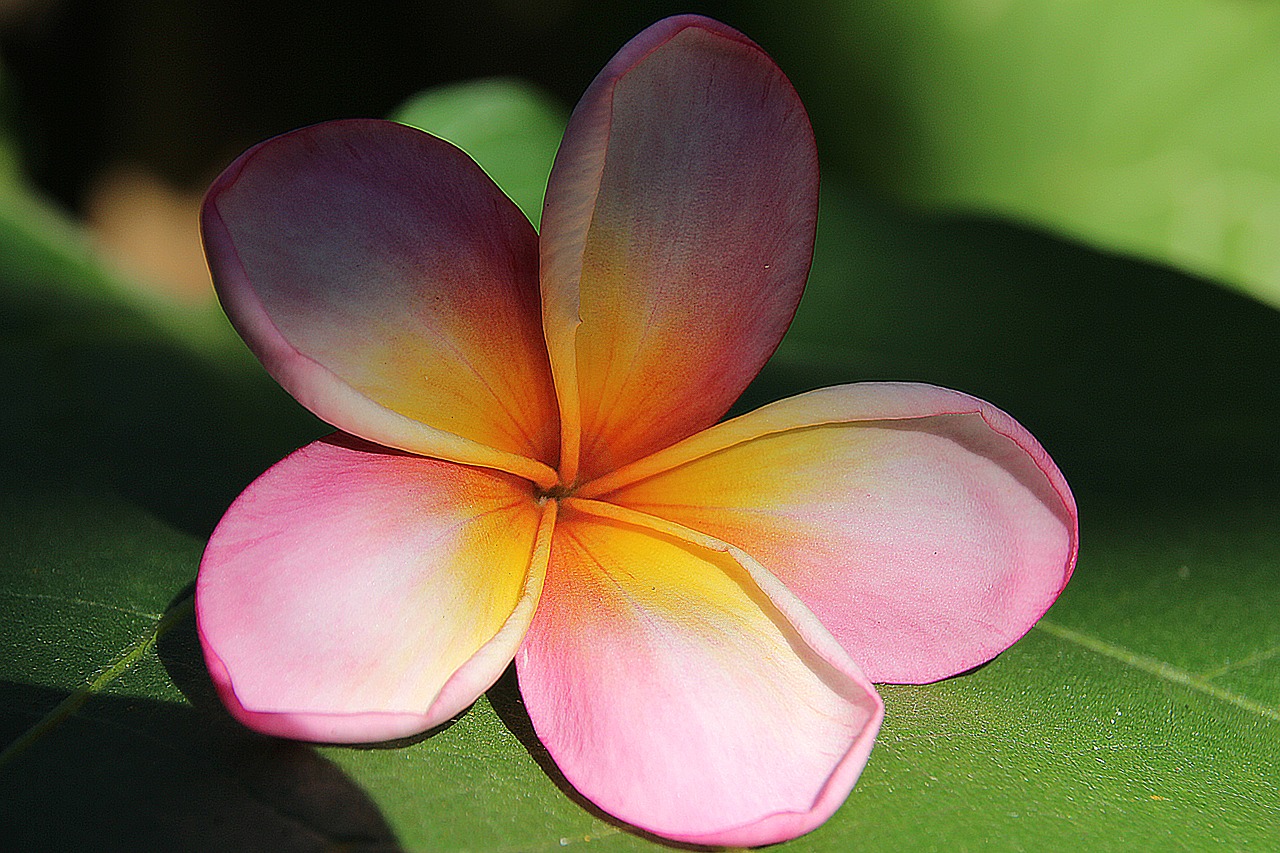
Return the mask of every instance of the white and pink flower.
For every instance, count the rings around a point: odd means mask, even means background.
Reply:
[[[549,181],[541,236],[473,161],[448,143],[395,123],[356,119],[313,126],[261,143],[234,162],[209,190],[202,221],[209,262],[226,313],[274,377],[302,403],[343,432],[300,449],[262,475],[228,510],[205,551],[196,592],[199,634],[213,679],[231,713],[258,732],[315,741],[366,742],[418,734],[465,710],[515,660],[522,695],[536,731],[568,781],[618,819],[665,837],[704,844],[757,845],[790,838],[820,825],[844,800],[868,758],[884,709],[871,681],[928,683],[986,662],[1024,634],[1057,597],[1075,566],[1076,507],[1064,478],[1035,439],[1004,412],[966,395],[925,385],[874,383],[820,389],[717,423],[777,347],[799,302],[811,258],[817,209],[818,165],[808,117],[787,79],[757,45],[722,24],[689,15],[661,21],[627,44],[594,81],[573,114]]]

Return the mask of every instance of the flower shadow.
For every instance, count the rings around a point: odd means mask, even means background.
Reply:
[[[634,836],[675,849],[691,851],[713,851],[725,848],[683,843],[657,836],[619,820],[601,809],[577,791],[564,775],[537,736],[520,693],[515,668],[512,664],[487,692],[486,697],[499,719],[517,739],[540,768],[563,794],[595,818]]]
[[[364,853],[398,853],[402,848],[376,804],[337,767],[308,746],[253,735],[242,728],[184,704],[101,693],[87,697],[75,710],[10,759],[0,777],[0,800],[6,804],[2,843],[8,849],[37,853],[70,850],[164,850],[179,853],[213,850],[276,853],[322,849],[358,849]],[[45,709],[77,705],[69,692],[27,684],[0,682],[8,722],[17,730],[31,726]]]
[[[166,612],[166,617],[172,619],[172,625],[157,639],[157,650],[161,661],[174,684],[194,707],[216,724],[248,732],[230,714],[218,697],[205,665],[199,642],[192,605],[194,589],[194,581],[175,596]],[[466,712],[464,711],[449,720],[422,733],[395,740],[345,745],[352,748],[367,749],[400,749],[426,741],[452,727]]]

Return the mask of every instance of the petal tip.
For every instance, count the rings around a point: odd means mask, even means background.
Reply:
[[[884,716],[883,700],[872,690],[875,703],[875,713],[836,767],[816,798],[811,808],[806,811],[784,811],[771,814],[751,823],[715,832],[685,835],[665,834],[668,838],[685,843],[712,846],[741,847],[757,847],[788,841],[811,832],[825,823],[848,798],[866,765]]]
[[[353,714],[331,714],[288,711],[266,711],[247,708],[237,694],[228,668],[214,648],[199,620],[199,596],[197,592],[197,632],[207,669],[218,697],[229,714],[238,722],[253,731],[268,736],[319,743],[372,743],[398,739],[419,734],[445,721],[431,719],[428,715],[393,712],[380,712]]]

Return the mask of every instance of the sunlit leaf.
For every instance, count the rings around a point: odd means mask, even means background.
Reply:
[[[529,84],[513,79],[491,79],[457,84],[426,91],[401,106],[390,118],[442,137],[468,152],[534,223],[539,224],[547,178],[567,120],[567,112],[547,95]]]
[[[1280,5],[1262,2],[1115,0],[1063,3],[1050,0],[928,0],[912,3],[810,0],[781,17],[772,3],[755,3],[760,30],[798,85],[815,119],[828,171],[841,170],[916,202],[1013,216],[1105,247],[1164,262],[1225,282],[1280,307],[1280,28]]]
[[[1083,549],[1076,577],[1040,626],[989,665],[936,685],[884,688],[889,717],[859,786],[827,825],[777,850],[922,849],[1272,849],[1280,843],[1280,452],[1273,441],[1280,391],[1259,379],[1280,373],[1280,313],[1164,269],[1106,255],[1004,225],[928,220],[862,199],[828,180],[814,278],[791,333],[743,405],[832,382],[895,377],[940,382],[985,396],[1027,423],[1061,463],[1080,500]],[[12,439],[0,455],[0,650],[0,849],[81,849],[519,851],[660,849],[659,843],[617,826],[567,790],[535,740],[509,674],[453,724],[403,744],[318,748],[257,737],[231,722],[214,697],[195,640],[189,592],[206,532],[242,485],[290,448],[326,430],[240,358],[212,357],[165,323],[113,296],[91,254],[71,251],[54,232],[0,218],[0,425]]]

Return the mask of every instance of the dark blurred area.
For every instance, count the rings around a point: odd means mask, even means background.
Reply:
[[[195,2],[191,0],[0,0],[0,60],[5,64],[25,162],[37,184],[71,210],[82,212],[99,176],[121,164],[150,171],[177,189],[198,190],[248,144],[295,127],[336,117],[384,115],[409,96],[433,85],[478,77],[512,75],[532,80],[571,105],[593,75],[623,42],[657,18],[680,10],[717,14],[712,4],[679,5],[641,0],[607,5],[570,0],[529,3],[518,0],[374,0],[370,2]]]
[[[190,303],[212,298],[194,223],[205,186],[242,150],[277,133],[333,118],[386,115],[406,99],[428,87],[481,77],[516,76],[539,85],[570,107],[593,76],[624,42],[658,18],[681,12],[698,12],[732,20],[732,2],[677,4],[667,0],[634,0],[605,4],[573,0],[393,0],[254,3],[231,0],[0,0],[0,107],[16,135],[20,161],[31,180],[46,195],[88,225],[101,251],[146,287]]]
[[[251,3],[224,0],[0,0],[0,108],[16,123],[21,160],[35,184],[74,215],[85,219],[101,252],[130,274],[119,278],[186,301],[210,306],[213,296],[197,233],[198,206],[208,183],[243,149],[282,131],[336,117],[383,116],[428,87],[503,74],[540,85],[568,109],[618,48],[655,20],[679,12],[702,12],[741,29],[774,54],[812,112],[826,185],[818,253],[804,307],[779,358],[745,400],[752,406],[813,386],[877,378],[941,383],[995,400],[1048,445],[1077,488],[1199,501],[1207,494],[1271,493],[1280,462],[1269,437],[1280,406],[1274,375],[1280,338],[1274,308],[1167,266],[1168,258],[1130,258],[1112,248],[1052,233],[1051,223],[1014,226],[900,208],[877,195],[876,164],[892,159],[935,172],[937,186],[1004,184],[993,153],[1013,148],[1026,155],[1002,174],[1025,198],[1069,200],[1055,188],[1069,176],[1101,192],[1109,173],[1104,155],[1057,174],[1063,145],[1104,145],[1089,134],[1066,135],[1060,114],[1095,116],[1094,106],[1059,103],[1074,90],[1071,56],[1042,61],[1038,50],[1058,45],[1057,30],[1022,12],[1057,9],[1053,4],[1011,4],[1005,28],[959,30],[948,14],[979,4],[867,2],[789,6],[775,0],[711,0],[678,6],[673,0],[379,0]],[[70,424],[82,411],[103,411],[82,459],[107,442],[123,446],[146,414],[151,432],[164,435],[180,410],[214,434],[196,432],[209,450],[204,473],[156,485],[142,453],[110,475],[148,505],[173,505],[173,494],[190,492],[192,530],[216,520],[199,514],[210,506],[184,484],[206,475],[210,490],[222,481],[221,461],[262,431],[252,418],[228,430],[233,413],[277,406],[227,393],[226,412],[209,422],[198,396],[215,380],[201,371],[162,386],[173,395],[156,395],[152,366],[171,359],[129,339],[117,358],[118,375],[101,374],[101,352],[89,346],[42,373],[18,349],[11,373],[31,386],[12,394],[42,401]],[[1115,205],[1152,221],[1187,213],[1181,181],[1205,198],[1229,198],[1236,172],[1181,175],[1176,157],[1161,184],[1139,182],[1117,191]],[[1225,223],[1266,231],[1272,207],[1206,220],[1201,243],[1233,248]],[[995,68],[1055,69],[1071,86],[1059,89],[1033,79],[979,74],[994,44],[1009,54]],[[1105,106],[1133,89],[1094,83],[1088,94],[1121,131],[1127,114]],[[288,448],[265,447],[224,489],[237,488]],[[1164,48],[1129,31],[1124,42],[1151,52],[1145,70],[1164,68]],[[1204,141],[1200,154],[1240,168],[1253,161]],[[1047,145],[1036,131],[1006,146],[1007,135],[1046,124],[1067,141]],[[966,117],[979,109],[994,121],[992,142]],[[978,81],[949,87],[950,58]],[[956,156],[935,156],[937,139],[950,139]],[[1158,138],[1139,152],[1164,164]],[[933,87],[961,100],[931,102]],[[53,445],[45,458],[79,458]],[[142,389],[125,405],[116,388]],[[65,388],[84,388],[75,406]]]

